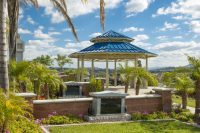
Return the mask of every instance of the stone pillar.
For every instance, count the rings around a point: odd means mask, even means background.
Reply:
[[[148,72],[148,57],[146,55],[146,69]]]
[[[81,82],[84,82],[84,57],[82,57],[81,60]]]
[[[117,60],[115,60],[114,63],[114,72],[115,70],[114,77],[114,86],[117,86],[117,65],[116,67],[117,63]]]
[[[135,67],[139,66],[138,65],[138,60],[139,59],[135,58]]]
[[[171,92],[172,90],[168,88],[157,88],[153,89],[155,92],[157,94],[161,95],[162,103],[162,111],[167,112],[171,112],[172,108],[172,97],[170,96],[172,96]]]
[[[92,70],[91,68],[91,77],[93,77],[93,79],[95,74],[94,67],[94,59],[92,59],[91,66]]]
[[[77,58],[77,71],[78,69],[77,77],[77,81],[80,81],[80,71],[81,73],[80,68],[80,60],[81,59]]]
[[[109,69],[108,66],[109,68],[108,63],[108,58],[106,58],[106,89],[108,89],[109,83]]]
[[[126,113],[125,110],[125,98],[121,98],[121,113]]]

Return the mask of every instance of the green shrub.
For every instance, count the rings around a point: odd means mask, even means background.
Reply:
[[[188,110],[185,109],[185,110],[182,109],[179,113],[173,112],[170,114],[171,117],[178,120],[186,122],[193,122],[194,116],[194,114],[193,114]]]
[[[90,83],[88,87],[89,88],[89,92],[97,92],[102,91],[103,88],[101,80],[96,80],[95,78],[91,78],[90,81]]]
[[[142,118],[142,114],[139,112],[135,112],[137,113],[133,113],[132,116],[132,120],[141,120]]]
[[[8,131],[11,133],[42,133],[42,131],[40,127],[38,125],[34,123],[34,121],[29,120],[25,118],[21,118],[17,120],[15,120],[9,123]]]
[[[41,123],[44,124],[53,124],[51,125],[66,124],[79,123],[83,122],[83,118],[82,120],[80,117],[73,115],[61,115],[63,116],[59,115],[52,115],[47,118],[42,119]]]

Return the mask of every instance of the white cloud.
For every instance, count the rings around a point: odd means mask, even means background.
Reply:
[[[175,66],[181,66],[188,65],[188,63],[187,58],[185,54],[187,54],[191,56],[200,57],[200,52],[199,54],[200,47],[200,43],[198,42],[192,41],[184,42],[178,41],[174,41],[172,42],[160,43],[153,46],[146,47],[149,51],[154,52],[158,54],[158,57],[150,59],[149,62],[150,62],[149,66],[154,67],[158,67]]]
[[[100,35],[103,33],[97,32],[95,33],[93,33],[88,36],[92,38]]]
[[[31,34],[31,32],[27,29],[19,28],[18,31],[18,33],[23,34]]]
[[[157,16],[160,15],[175,14],[185,15],[186,16],[190,18],[196,19],[200,18],[200,14],[199,11],[200,7],[200,3],[199,0],[177,0],[176,2],[172,2],[170,6],[165,8],[163,7],[162,7],[158,9],[156,14]]]
[[[68,0],[67,2],[66,0],[68,7],[68,12],[70,16],[71,17],[73,18],[78,16],[88,14],[93,12],[98,9],[99,9],[99,0],[95,0],[89,1],[85,4],[80,1],[76,2],[73,1],[75,0]],[[49,1],[39,0],[39,5],[45,7],[45,15],[50,15],[51,17],[51,22],[54,23],[59,23],[64,21],[64,19],[60,13],[56,10],[54,8],[50,2]],[[112,9],[118,6],[121,1],[122,0],[105,0],[105,8],[108,9]]]
[[[125,6],[126,10],[126,11],[128,14],[127,18],[128,17],[132,16],[140,12],[143,12],[146,8],[147,10],[148,6],[155,0],[128,0],[128,1]]]
[[[166,36],[160,36],[156,37],[156,38],[161,41],[166,40],[169,38]]]
[[[200,21],[194,21],[196,20],[189,22],[189,24],[191,28],[192,32],[197,33],[199,34],[200,32]]]
[[[51,36],[49,34],[43,33],[41,29],[38,29],[34,31],[34,36],[35,38],[44,39],[51,39]]]
[[[122,32],[133,32],[140,31],[144,31],[144,29],[143,28],[133,27],[130,27],[122,29]]]
[[[168,51],[169,52],[170,51],[181,50],[182,49],[193,48],[199,45],[197,43],[192,41],[190,42],[181,42],[177,41],[179,42],[173,41],[175,42],[171,42],[161,43],[156,45],[152,48],[155,50]]]
[[[136,39],[133,41],[138,42],[145,41],[149,39],[149,36],[145,34],[139,34],[141,35],[137,35],[132,38]]]
[[[37,23],[29,16],[27,18],[27,22],[33,25]]]
[[[182,39],[184,37],[180,36],[174,36],[175,39]]]
[[[52,35],[60,35],[62,33],[54,31],[51,31],[47,33],[51,36]]]
[[[161,31],[174,30],[180,29],[178,27],[178,24],[174,23],[171,23],[165,22],[164,25],[164,27],[159,30]]]

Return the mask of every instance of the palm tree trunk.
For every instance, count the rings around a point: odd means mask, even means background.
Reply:
[[[138,79],[136,83],[136,95],[139,95],[139,91],[141,83],[142,82]]]
[[[129,92],[128,91],[128,83],[126,83],[125,86],[125,93]]]
[[[8,92],[9,85],[8,70],[8,58],[6,57],[8,57],[7,53],[8,55],[8,45],[6,39],[6,18],[7,4],[7,0],[0,0],[0,88],[3,88],[5,92],[9,93]]]
[[[49,88],[47,83],[45,83],[44,87],[46,94],[45,98],[48,99],[49,99]]]
[[[196,94],[195,99],[196,103],[195,110],[195,115],[198,116],[196,115],[200,114],[200,79],[195,82]]]
[[[182,97],[182,109],[186,109],[187,105],[187,99],[188,95],[187,97],[187,92],[183,92]]]

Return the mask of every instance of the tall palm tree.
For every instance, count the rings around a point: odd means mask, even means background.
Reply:
[[[195,91],[196,95],[195,97],[196,103],[195,110],[195,114],[197,122],[200,123],[200,115],[199,117],[200,113],[200,59],[196,59],[198,58],[188,56],[188,60],[192,68],[192,78],[195,82]]]
[[[16,53],[16,40],[18,25],[19,12],[19,8],[22,3],[27,4],[31,4],[35,7],[38,7],[38,3],[37,0],[0,0],[0,47],[0,60],[1,64],[0,69],[0,88],[4,88],[5,91],[7,91],[9,86],[8,71],[8,63],[6,57],[6,55],[8,52],[9,51],[9,57],[15,59]],[[76,40],[78,40],[78,35],[77,37],[76,31],[70,18],[67,11],[67,5],[65,1],[66,0],[50,0],[53,4],[55,8],[57,8],[59,12],[63,15],[69,26]],[[105,18],[104,11],[104,7],[105,5],[104,0],[100,0],[100,19],[102,28],[104,31],[104,22]],[[6,42],[6,16],[8,10],[8,14],[9,20],[8,19],[9,25],[9,45]],[[88,1],[86,0],[81,0],[84,1]],[[9,46],[9,50],[8,49]]]
[[[0,3],[0,88],[3,88],[5,92],[8,92],[9,85],[8,72],[8,65],[7,52],[8,52],[7,50],[8,46],[6,40],[6,17],[7,7],[6,3],[7,5],[7,0],[1,0]]]
[[[63,55],[57,54],[57,57],[54,59],[57,61],[58,65],[59,66],[61,70],[63,70],[63,66],[66,64],[72,64],[72,62],[70,58],[69,58],[65,55]]]

